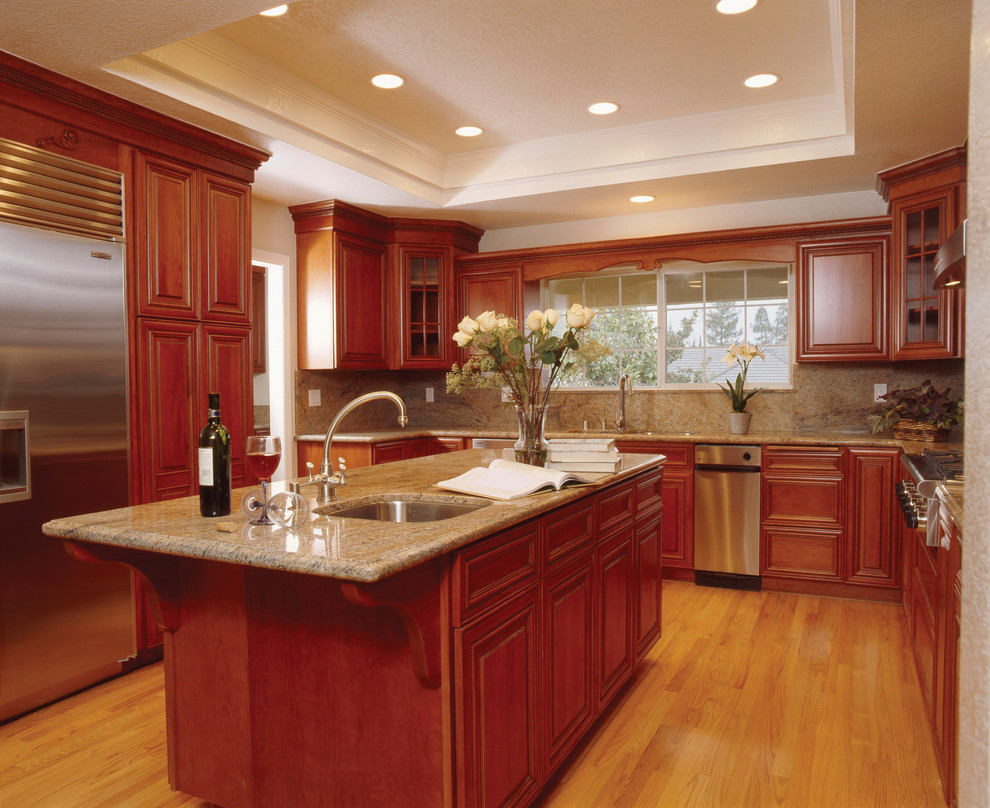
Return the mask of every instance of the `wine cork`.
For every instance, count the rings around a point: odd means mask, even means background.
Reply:
[[[231,533],[238,531],[238,525],[236,522],[226,521],[221,521],[216,523],[216,531]]]

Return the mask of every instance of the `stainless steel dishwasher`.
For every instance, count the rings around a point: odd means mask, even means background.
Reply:
[[[760,469],[761,455],[759,445],[718,445],[700,444],[695,446],[694,486],[694,556],[695,580],[697,584],[721,586],[743,589],[760,589]]]

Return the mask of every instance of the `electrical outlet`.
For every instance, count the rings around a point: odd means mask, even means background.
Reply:
[[[881,397],[887,393],[887,384],[874,384],[873,399],[874,402],[881,402],[882,398]]]
[[[318,389],[310,389],[308,392],[308,403],[310,407],[317,407],[321,406],[321,391]]]
[[[508,387],[501,387],[501,402],[511,402],[512,398],[511,393],[511,389]]]
[[[434,402],[434,388],[428,386],[425,390],[425,399],[428,404]]]

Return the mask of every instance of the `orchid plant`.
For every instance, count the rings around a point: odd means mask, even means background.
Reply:
[[[744,343],[738,345],[734,343],[730,346],[727,354],[720,360],[730,365],[737,364],[742,368],[733,384],[717,382],[719,386],[728,397],[734,412],[740,413],[745,412],[748,401],[761,389],[755,389],[744,393],[744,388],[750,362],[757,356],[765,360],[765,355],[757,346]]]
[[[523,329],[515,319],[487,311],[474,318],[467,316],[462,319],[453,338],[457,345],[473,352],[461,366],[454,364],[446,379],[447,393],[458,393],[469,388],[506,388],[519,416],[521,442],[525,437],[537,444],[542,442],[543,421],[550,394],[572,368],[603,356],[609,350],[595,340],[584,337],[579,338],[595,317],[595,311],[576,302],[563,314],[552,308],[530,311]],[[562,334],[553,333],[562,316],[566,327]],[[516,458],[539,465],[538,458],[520,458],[518,448]]]

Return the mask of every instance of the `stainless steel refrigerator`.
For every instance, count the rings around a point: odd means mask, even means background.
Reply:
[[[0,222],[0,551],[0,722],[119,672],[123,661],[135,654],[134,604],[130,572],[118,565],[81,563],[68,557],[60,541],[43,535],[39,526],[53,518],[128,505],[127,340],[122,244]]]

